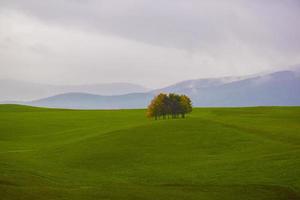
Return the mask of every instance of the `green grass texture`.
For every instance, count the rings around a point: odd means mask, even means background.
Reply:
[[[300,107],[263,107],[241,108],[194,108],[193,112],[184,119],[152,120],[145,117],[145,110],[72,110],[38,108],[15,105],[0,105],[0,199],[9,200],[54,200],[58,199],[83,200],[87,199],[124,200],[128,199],[151,200],[200,200],[225,200],[300,199]]]

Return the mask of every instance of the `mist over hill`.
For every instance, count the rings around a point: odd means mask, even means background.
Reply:
[[[177,91],[188,95],[193,99],[194,105],[199,106],[278,106],[282,105],[283,106],[300,105],[300,75],[291,71],[283,71],[261,76],[244,79],[236,81],[214,84],[204,87],[197,87],[198,80],[193,83],[195,86],[185,88]]]
[[[7,80],[0,80],[0,101],[30,101],[60,94],[65,93],[90,93],[100,95],[121,95],[131,93],[136,93],[145,92],[149,90],[142,86],[136,84],[128,83],[112,83],[100,84],[78,85],[54,85],[35,83],[23,81],[19,81],[6,79]]]
[[[153,96],[152,94],[148,93],[135,93],[123,95],[109,96],[96,95],[92,94],[84,93],[65,93],[38,100],[29,102],[25,102],[26,105],[38,106],[43,107],[59,108],[82,109],[114,109],[135,108],[144,108],[149,102]]]
[[[98,95],[89,91],[97,91],[90,89],[93,87],[81,88],[83,92],[68,92],[32,101],[12,102],[21,104],[45,107],[82,109],[115,109],[138,108],[145,108],[153,97],[160,92],[171,93],[171,92],[188,95],[193,100],[193,106],[200,107],[223,107],[246,106],[287,106],[300,105],[300,71],[298,67],[286,70],[250,76],[240,77],[228,77],[204,79],[190,80],[184,81],[164,88],[153,90],[149,92],[136,92],[128,94],[116,95]],[[126,88],[123,84],[121,87],[111,91],[114,92],[119,91],[125,93],[122,88]],[[70,91],[80,89],[78,87]]]

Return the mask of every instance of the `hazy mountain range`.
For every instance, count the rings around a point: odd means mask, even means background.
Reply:
[[[146,92],[146,89],[141,86],[130,84],[113,84],[85,86],[70,86],[51,90],[49,85],[45,93],[50,92],[56,92],[60,90],[65,91],[60,94],[32,101],[12,102],[17,103],[36,106],[65,108],[88,109],[108,109],[131,108],[142,108],[146,107],[153,96],[160,92],[173,92],[185,94],[191,97],[194,106],[281,106],[300,105],[300,67],[295,67],[288,70],[273,72],[251,76],[239,77],[232,77],[214,78],[191,80],[184,81],[167,87]],[[22,86],[28,90],[33,86],[33,90],[27,93],[25,89],[21,93],[28,96],[35,94],[34,91],[43,91],[43,85],[25,85],[19,86],[16,81],[14,87],[7,87],[1,86],[1,91],[5,88],[4,91],[16,92],[21,90]]]
[[[23,81],[9,80],[0,80],[0,101],[30,101],[38,99],[45,98],[59,94],[68,93],[89,93],[99,95],[119,95],[138,92],[145,92],[150,90],[142,86],[136,84],[126,83],[113,83],[101,84],[79,85],[50,85]]]

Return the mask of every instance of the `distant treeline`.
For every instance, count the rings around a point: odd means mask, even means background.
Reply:
[[[173,118],[178,118],[180,115],[183,119],[185,116],[185,114],[190,113],[192,110],[192,103],[189,97],[185,95],[180,95],[173,93],[167,94],[161,93],[155,97],[153,99],[148,107],[147,114],[148,117],[157,119],[161,117],[164,118],[162,119],[168,118],[171,116]]]

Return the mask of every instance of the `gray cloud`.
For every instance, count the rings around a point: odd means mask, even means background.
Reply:
[[[72,83],[77,81],[108,82],[120,80],[140,83],[150,86],[166,84],[184,79],[215,76],[248,74],[296,63],[300,61],[300,4],[298,0],[255,0],[251,1],[241,0],[218,1],[214,0],[207,1],[191,0],[163,0],[155,3],[149,0],[109,0],[104,1],[92,0],[87,1],[79,0],[58,0],[46,1],[30,0],[24,1],[18,0],[0,1],[0,44],[2,76],[40,80]],[[64,77],[62,80],[54,77]]]

